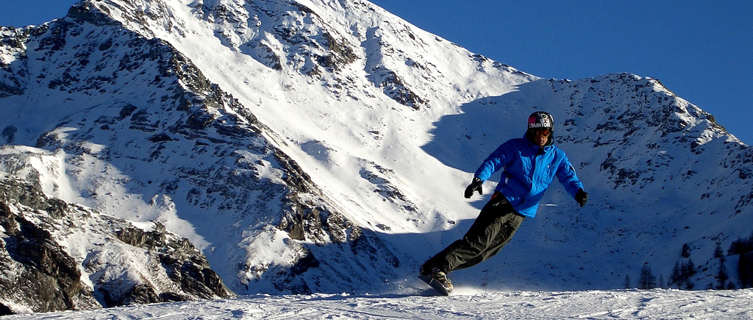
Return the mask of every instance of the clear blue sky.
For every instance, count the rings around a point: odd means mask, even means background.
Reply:
[[[668,89],[713,114],[722,125],[749,145],[753,142],[753,1],[744,0],[708,1],[588,0],[528,1],[494,0],[371,0],[376,4],[417,26],[475,52],[541,77],[577,79],[611,73],[627,72],[659,79]],[[74,0],[11,0],[0,5],[0,25],[18,26],[41,23],[64,15]]]

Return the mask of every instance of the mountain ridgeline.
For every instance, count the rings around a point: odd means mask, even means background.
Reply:
[[[486,184],[484,198],[468,202],[460,196],[477,165],[504,140],[522,136],[528,113],[543,109],[555,115],[555,141],[569,156],[592,199],[581,210],[559,185],[550,189],[536,218],[528,219],[512,243],[498,256],[474,270],[458,272],[458,282],[494,288],[573,290],[658,286],[688,289],[751,287],[753,204],[753,150],[729,133],[709,114],[665,88],[658,80],[631,74],[613,74],[579,80],[542,79],[474,53],[420,29],[364,0],[270,1],[210,0],[84,0],[74,5],[65,17],[41,25],[22,28],[0,27],[0,188],[1,286],[9,288],[0,298],[0,312],[8,313],[97,308],[124,304],[225,297],[252,293],[391,292],[413,290],[418,265],[432,253],[463,234],[494,186]],[[13,286],[22,277],[28,286]]]

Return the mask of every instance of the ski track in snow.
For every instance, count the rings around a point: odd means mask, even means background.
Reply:
[[[500,319],[753,319],[753,308],[750,304],[753,294],[751,289],[728,291],[686,291],[661,289],[651,290],[587,291],[552,292],[532,291],[489,291],[467,287],[458,287],[455,293],[449,297],[435,296],[427,289],[408,293],[363,295],[336,294],[288,295],[256,295],[227,300],[214,300],[129,306],[91,311],[64,312],[41,314],[14,315],[2,319],[464,319],[475,318]]]

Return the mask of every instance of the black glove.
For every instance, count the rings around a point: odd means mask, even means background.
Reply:
[[[588,193],[583,190],[584,189],[579,189],[575,197],[576,201],[579,203],[580,207],[586,206],[584,205],[586,204],[588,197]]]
[[[467,187],[465,190],[464,194],[465,198],[470,198],[472,195],[474,191],[479,191],[478,192],[481,196],[482,192],[482,187],[483,181],[476,177],[474,177],[472,181]]]

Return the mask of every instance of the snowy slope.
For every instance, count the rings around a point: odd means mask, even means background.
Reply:
[[[516,319],[729,319],[750,319],[753,315],[749,302],[753,295],[750,289],[734,291],[689,291],[667,290],[635,291],[573,291],[551,292],[529,291],[487,292],[469,288],[462,288],[458,294],[450,297],[431,297],[399,294],[381,295],[319,294],[312,295],[278,296],[260,295],[243,297],[237,299],[158,304],[113,308],[104,310],[9,316],[6,319],[185,319],[293,319]]]
[[[422,261],[463,234],[486,199],[463,200],[461,192],[479,163],[502,141],[523,135],[525,117],[536,109],[554,113],[557,141],[570,157],[592,197],[588,206],[580,210],[559,185],[552,187],[537,218],[527,220],[514,240],[500,255],[476,268],[455,273],[452,279],[493,289],[573,290],[623,288],[627,276],[635,287],[644,263],[666,284],[675,263],[693,260],[700,270],[694,276],[697,289],[713,284],[718,265],[712,253],[717,244],[726,249],[733,240],[750,235],[753,218],[753,150],[724,130],[710,115],[664,88],[657,80],[625,73],[574,81],[540,79],[468,51],[409,24],[366,1],[106,0],[81,2],[64,18],[35,29],[2,29],[0,93],[2,134],[7,145],[36,146],[46,151],[10,174],[37,179],[49,195],[92,207],[107,214],[139,222],[159,222],[199,246],[230,288],[239,293],[386,292],[415,287],[413,275]],[[684,243],[691,247],[690,258],[679,256]],[[728,263],[731,280],[736,281],[734,263]],[[3,149],[12,157],[14,147]]]

